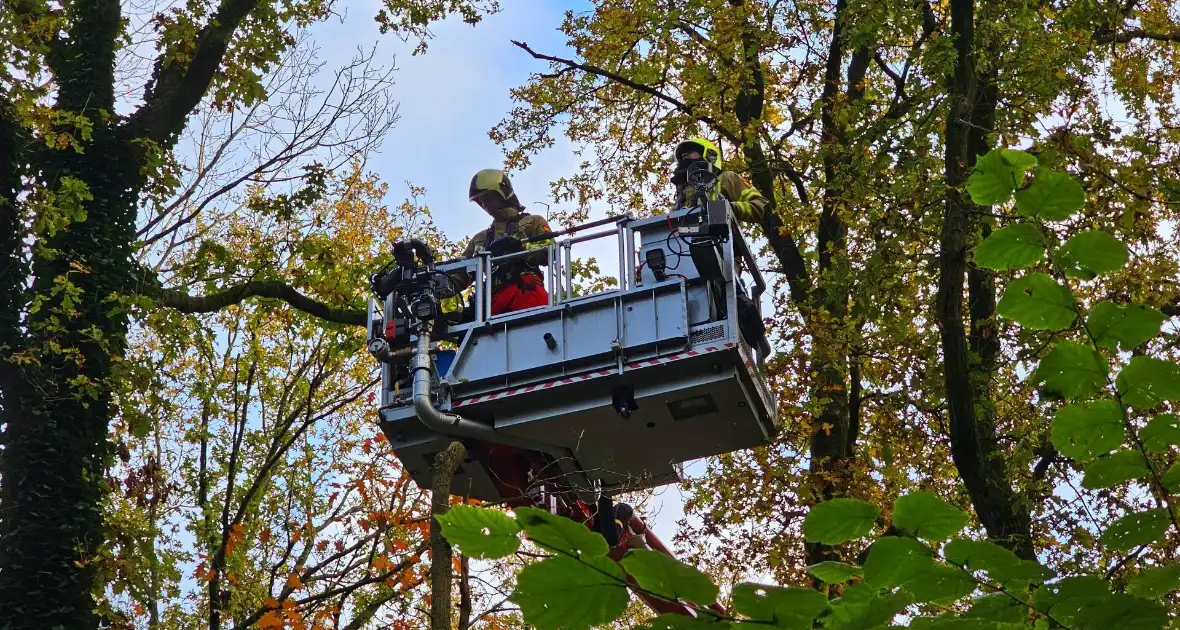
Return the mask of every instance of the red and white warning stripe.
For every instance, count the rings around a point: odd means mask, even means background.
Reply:
[[[454,400],[451,405],[452,409],[501,399],[520,394],[524,394],[539,390],[547,390],[555,387],[588,381],[593,379],[611,375],[617,372],[613,369],[604,369],[596,371],[516,388],[512,388],[491,393],[479,395],[463,399]],[[736,343],[730,342],[724,344],[695,349],[676,354],[633,362],[625,364],[625,369],[628,370],[665,364],[701,355],[733,348]]]

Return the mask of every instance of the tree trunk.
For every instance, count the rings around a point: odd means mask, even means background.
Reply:
[[[949,414],[952,456],[977,514],[989,537],[1025,558],[1034,558],[1029,513],[1013,490],[997,440],[995,424],[995,403],[991,385],[996,375],[996,361],[1000,348],[994,323],[996,299],[993,273],[967,265],[967,254],[976,229],[972,203],[962,188],[978,155],[988,151],[987,134],[993,124],[997,92],[994,77],[979,77],[975,67],[974,0],[951,0],[951,26],[958,56],[950,86],[950,103],[946,133],[945,173],[948,189],[940,243],[940,271],[937,310],[943,349],[944,373]],[[966,276],[970,303],[970,344],[963,309],[963,289]]]
[[[443,451],[436,455],[432,473],[431,529],[430,533],[431,557],[430,577],[431,581],[431,630],[452,630],[452,548],[441,533],[441,526],[436,517],[448,513],[450,502],[450,489],[455,472],[467,453],[465,448],[459,441],[454,441]]]

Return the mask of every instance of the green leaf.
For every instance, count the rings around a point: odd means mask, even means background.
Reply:
[[[665,613],[640,626],[636,626],[633,630],[729,630],[733,627],[728,623],[705,617],[694,618],[672,613]]]
[[[830,614],[822,618],[823,625],[829,630],[865,630],[882,626],[890,622],[895,616],[906,608],[912,601],[906,593],[886,593],[863,582],[846,586],[841,597],[832,601]]]
[[[992,593],[975,599],[973,604],[963,616],[996,622],[1013,623],[1023,623],[1028,615],[1027,607],[1007,593]]]
[[[129,424],[129,430],[133,438],[141,439],[145,438],[151,432],[152,424],[146,415],[137,413],[128,414]]]
[[[948,539],[966,526],[969,520],[968,514],[944,501],[932,493],[919,491],[910,493],[898,499],[894,506],[893,519],[894,526],[911,535],[930,541],[940,541]]]
[[[715,602],[719,591],[709,578],[695,568],[690,567],[663,553],[639,549],[629,551],[622,561],[623,568],[643,589],[669,600],[682,600],[702,606],[707,606]]]
[[[1016,556],[1012,551],[990,542],[966,539],[957,539],[950,541],[942,551],[949,562],[965,567],[972,571],[983,571],[994,581],[1005,584],[1015,581],[1032,582],[1041,582],[1053,578],[1056,573],[1032,560],[1024,560]]]
[[[1117,350],[1120,346],[1123,351],[1129,351],[1154,338],[1159,332],[1165,317],[1163,313],[1153,308],[1135,304],[1124,309],[1107,300],[1099,303],[1090,310],[1088,321],[1088,328],[1095,341],[1099,346],[1109,350]]]
[[[977,158],[975,167],[967,182],[967,190],[973,202],[979,205],[996,205],[1005,203],[1011,199],[1012,195],[1018,184],[1018,173],[1022,173],[1024,169],[1018,169],[1006,163],[999,150],[993,150]]]
[[[819,503],[810,509],[803,522],[803,531],[807,541],[831,545],[839,544],[863,537],[871,532],[880,513],[879,509],[863,501],[845,498],[838,498]]]
[[[933,552],[919,541],[910,538],[895,536],[886,536],[877,540],[871,547],[864,566],[864,578],[867,583],[878,588],[894,588],[899,586],[905,581],[910,565],[932,562]]]
[[[1122,450],[1109,455],[1102,456],[1087,466],[1082,483],[1083,487],[1091,490],[1111,487],[1135,479],[1147,476],[1149,472],[1146,461],[1141,453],[1135,450]]]
[[[1117,376],[1116,386],[1125,403],[1142,408],[1152,408],[1165,401],[1180,402],[1180,366],[1170,362],[1143,356],[1135,356]]]
[[[957,568],[938,562],[933,557],[933,552],[923,544],[911,538],[888,536],[878,540],[871,547],[865,565],[865,581],[871,585],[880,588],[900,587],[911,595],[916,602],[948,603],[970,594],[976,587],[975,581],[966,573]]]
[[[907,627],[913,630],[1021,630],[1028,627],[1022,623],[1017,624],[978,619],[968,619],[948,617],[914,617]]]
[[[1000,150],[1000,156],[1004,164],[1013,168],[1016,172],[1021,173],[1029,170],[1037,166],[1038,161],[1035,156],[1025,151],[1004,148]]]
[[[826,597],[817,590],[802,588],[787,588],[747,583],[743,583],[733,587],[733,605],[736,610],[753,621],[773,624],[775,628],[798,629],[802,630],[812,628],[815,620],[829,607]]]
[[[629,601],[629,594],[625,585],[623,572],[616,563],[605,557],[587,556],[577,559],[558,555],[527,566],[518,575],[517,584],[512,600],[520,606],[525,621],[539,630],[584,630],[594,626],[612,622],[623,614]]]
[[[1059,395],[1067,399],[1085,399],[1097,392],[1106,382],[1108,363],[1092,346],[1070,341],[1056,343],[1047,356],[1039,364],[1033,375],[1034,383],[1041,384],[1043,393]]]
[[[1036,171],[1034,179],[1028,187],[1016,192],[1016,210],[1019,214],[1054,221],[1067,219],[1070,215],[1084,207],[1085,203],[1084,190],[1078,182],[1067,174],[1041,168]]]
[[[1068,288],[1061,285],[1048,275],[1038,272],[1015,279],[1008,284],[1001,299],[997,305],[996,313],[1019,323],[1026,328],[1037,330],[1063,330],[1069,328],[1077,316],[1074,297]]]
[[[511,555],[518,550],[520,543],[518,533],[520,529],[516,522],[503,512],[498,510],[467,505],[455,505],[445,514],[439,516],[438,520],[442,526],[442,535],[453,545],[458,546],[463,553],[471,558],[496,559]]]
[[[863,576],[863,570],[859,567],[843,563],[832,561],[826,561],[807,567],[807,572],[816,578],[826,583],[832,584],[843,583],[848,581],[854,577]]]
[[[1078,576],[1064,579],[1059,582],[1045,585],[1034,593],[1034,603],[1037,610],[1076,630],[1160,630],[1167,625],[1167,616],[1160,604],[1128,595],[1111,593],[1105,581],[1095,576]]]
[[[1051,439],[1053,444],[1062,455],[1081,461],[1086,461],[1119,447],[1123,441],[1124,431],[1121,409],[1114,399],[1102,399],[1092,402],[1071,404],[1059,409],[1054,418],[1051,429]]]
[[[1161,476],[1161,482],[1166,489],[1174,493],[1180,493],[1180,462],[1179,461]]]
[[[1168,616],[1164,608],[1160,603],[1122,594],[1114,594],[1087,608],[1085,615],[1074,619],[1077,630],[1108,630],[1114,628],[1121,630],[1161,630],[1168,625]]]
[[[1149,544],[1162,538],[1170,523],[1169,517],[1166,511],[1162,509],[1154,509],[1145,511],[1128,514],[1118,519],[1107,528],[1100,536],[1099,542],[1117,551],[1128,551],[1140,545]]]
[[[1076,576],[1066,578],[1051,584],[1045,584],[1034,593],[1033,598],[1034,608],[1040,612],[1061,620],[1071,620],[1093,602],[1102,602],[1111,595],[1106,582],[1095,576]]]
[[[1105,231],[1091,230],[1079,233],[1070,239],[1055,252],[1054,259],[1062,268],[1068,277],[1090,280],[1102,274],[1118,270],[1125,265],[1129,257],[1129,250],[1123,242]]]
[[[1147,599],[1158,599],[1164,596],[1180,590],[1180,565],[1171,564],[1169,565],[1149,567],[1142,570],[1128,581],[1127,590],[1128,594]]]
[[[514,509],[518,522],[531,540],[542,547],[552,551],[585,557],[605,557],[609,551],[608,543],[601,535],[590,530],[584,525],[536,508],[521,507]]]
[[[1003,228],[994,232],[975,248],[973,256],[974,263],[980,267],[1003,271],[1011,269],[1023,269],[1031,266],[1043,259],[1045,252],[1044,239],[1036,225],[1029,223],[1022,223]]]
[[[1152,419],[1139,433],[1139,437],[1143,444],[1145,449],[1151,452],[1161,453],[1169,451],[1171,446],[1180,445],[1180,417],[1170,414],[1160,414]]]
[[[1180,564],[1170,564],[1161,566],[1149,566],[1127,582],[1127,594],[1149,599],[1157,599],[1176,591],[1180,591]]]

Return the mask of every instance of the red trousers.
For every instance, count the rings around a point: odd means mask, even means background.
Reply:
[[[491,315],[496,315],[541,306],[547,306],[549,297],[541,277],[535,274],[522,274],[520,282],[510,282],[500,287],[493,292],[491,302]]]

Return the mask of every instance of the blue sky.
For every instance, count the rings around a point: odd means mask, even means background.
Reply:
[[[514,0],[504,3],[503,10],[473,27],[453,18],[432,28],[435,37],[424,55],[410,56],[414,43],[405,44],[392,34],[380,35],[373,18],[381,4],[373,0],[348,3],[346,20],[315,26],[313,32],[329,65],[347,61],[359,46],[379,42],[379,58],[396,56],[395,96],[399,103],[400,120],[388,135],[381,149],[369,162],[369,168],[390,184],[389,202],[392,207],[405,196],[407,180],[428,190],[425,200],[430,206],[436,223],[453,239],[461,239],[489,223],[487,216],[466,198],[471,176],[480,169],[503,166],[503,154],[488,136],[488,132],[513,106],[509,89],[526,83],[531,72],[545,71],[548,67],[511,44],[512,39],[525,41],[539,50],[566,53],[565,38],[558,30],[567,7],[585,8],[586,4],[536,0]],[[513,174],[513,183],[526,206],[538,201],[550,203],[548,182],[573,171],[578,163],[567,142],[559,142],[536,159],[529,170]],[[545,206],[531,205],[530,210],[542,214]]]

